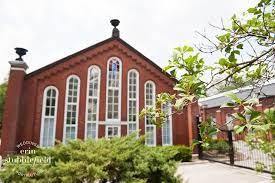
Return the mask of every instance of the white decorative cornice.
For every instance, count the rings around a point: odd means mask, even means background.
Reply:
[[[22,61],[9,61],[9,62],[11,66],[11,69],[12,67],[14,71],[15,69],[13,68],[21,68],[25,70],[29,69],[28,68],[28,64],[27,66],[26,62]]]

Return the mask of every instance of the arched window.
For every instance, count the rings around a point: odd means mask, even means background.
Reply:
[[[58,92],[57,88],[53,86],[48,86],[50,87],[45,88],[43,98],[43,104],[41,122],[40,141],[40,146],[43,147],[50,147],[54,146],[55,138],[56,118],[57,114]]]
[[[74,75],[68,77],[66,85],[66,92],[65,111],[64,124],[63,141],[65,144],[68,140],[72,140],[77,138],[77,128],[78,120],[79,96],[80,84],[80,80],[78,76]]]
[[[107,103],[106,108],[107,106],[106,115],[106,119],[107,121],[118,122],[120,121],[120,112],[121,102],[120,104],[121,98],[121,88],[121,72],[122,68],[121,66],[121,62],[118,58],[114,57],[113,57],[109,59],[108,64],[107,83]]]
[[[128,105],[127,110],[128,108],[128,115],[127,113],[128,119],[128,134],[132,133],[133,132],[137,132],[138,130],[138,123],[139,117],[138,119],[139,107],[139,103],[138,105],[139,97],[138,91],[139,87],[139,73],[135,70],[133,69],[128,72]]]
[[[149,116],[145,116],[145,130],[146,138],[145,142],[147,145],[154,146],[156,145],[156,127],[152,122],[153,118]],[[145,84],[145,108],[151,107],[155,107],[155,89],[156,91],[154,82],[150,81],[147,81]]]
[[[163,124],[162,129],[162,144],[165,145],[172,145],[172,118],[171,114],[172,116],[171,105],[169,104],[163,104],[162,107],[162,109],[166,116],[166,119]]]
[[[98,137],[98,132],[99,106],[99,101],[100,81],[100,71],[99,67],[95,66],[91,66],[88,70],[88,82],[87,93],[86,120],[86,128],[85,135],[86,133],[86,138],[90,138],[95,139]]]

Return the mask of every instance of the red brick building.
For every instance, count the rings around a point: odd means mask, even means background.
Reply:
[[[1,148],[1,155],[16,151],[16,144],[25,141],[31,141],[39,144],[44,147],[50,147],[54,145],[56,139],[66,144],[67,140],[91,138],[95,139],[104,137],[109,138],[116,136],[124,136],[130,133],[140,130],[139,135],[149,133],[145,143],[152,146],[161,145],[190,144],[192,139],[193,124],[197,106],[189,106],[184,109],[183,113],[170,117],[164,124],[162,128],[157,128],[146,119],[139,119],[138,113],[145,107],[154,105],[156,94],[163,92],[174,93],[173,88],[176,81],[162,71],[162,69],[119,37],[118,21],[112,21],[113,28],[112,37],[64,58],[30,73],[26,74],[27,63],[20,59],[9,62],[11,66],[5,107]],[[170,106],[163,106],[163,110],[171,111]]]
[[[232,129],[234,125],[238,124],[238,121],[234,120],[231,114],[242,111],[242,110],[237,107],[235,108],[220,108],[220,106],[224,104],[230,100],[225,96],[226,91],[225,93],[221,93],[207,98],[202,99],[199,101],[200,107],[200,114],[203,121],[209,118],[216,122],[217,126],[223,129]],[[230,91],[234,93],[243,99],[247,99],[253,95],[257,95],[259,99],[259,105],[254,106],[256,110],[262,112],[268,108],[275,107],[275,80],[271,80],[271,81],[265,84],[261,89],[259,88],[250,87],[250,86]],[[244,137],[240,135],[235,135],[235,139],[241,139]]]

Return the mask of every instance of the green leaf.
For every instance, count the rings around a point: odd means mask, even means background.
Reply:
[[[255,122],[255,121],[260,119],[262,114],[261,112],[257,111],[252,111],[251,114],[250,118],[250,122]]]
[[[175,78],[176,76],[176,70],[174,69],[170,71],[171,76]]]
[[[239,49],[243,49],[243,44],[238,44],[237,47]]]
[[[234,62],[238,59],[235,58],[235,53],[233,52],[232,51],[228,58],[228,59],[230,62]]]
[[[220,58],[218,63],[222,66],[226,66],[228,62],[229,61],[225,58],[221,58],[221,60]]]
[[[248,13],[254,13],[258,10],[255,8],[250,8],[246,11],[248,11]]]
[[[270,124],[266,124],[264,125],[252,125],[252,128],[258,131],[264,131],[265,132],[269,130],[270,128]]]
[[[238,125],[234,127],[234,130],[236,134],[239,134],[245,131],[243,130],[247,127],[245,126],[240,126]]]
[[[226,103],[220,106],[222,107],[219,108],[231,107],[235,107],[235,104],[233,103],[227,102],[229,103]]]
[[[230,53],[231,49],[231,47],[229,46],[225,48],[225,52],[228,53]]]
[[[228,97],[232,100],[232,101],[238,104],[241,104],[242,103],[242,99],[240,98],[235,94],[231,92],[232,93],[228,93],[224,95]]]
[[[233,50],[235,51],[231,51],[235,54],[236,54],[240,55],[240,51],[238,50]]]
[[[246,122],[246,118],[245,117],[242,113],[239,112],[237,113],[232,114],[232,115],[234,118],[243,122]]]
[[[249,104],[254,105],[259,104],[259,99],[257,98],[252,98],[248,100],[243,103],[244,104]]]
[[[176,102],[174,106],[176,110],[181,110],[185,104],[185,99],[183,98],[179,98],[181,99],[176,100]]]
[[[168,65],[164,67],[163,70],[164,71],[166,72],[170,69],[174,67],[175,66],[169,65]]]
[[[247,114],[251,114],[252,112],[253,111],[254,111],[253,107],[249,106],[244,106],[245,113]]]

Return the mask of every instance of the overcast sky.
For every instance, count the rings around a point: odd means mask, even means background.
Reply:
[[[162,67],[166,64],[172,53],[173,48],[180,45],[198,43],[201,39],[194,31],[205,31],[209,34],[215,34],[209,26],[209,23],[220,25],[221,17],[226,21],[235,13],[240,13],[255,4],[255,0],[96,0],[8,0],[0,0],[0,75],[0,82],[9,73],[9,66],[8,61],[13,60],[17,57],[14,50],[15,47],[22,47],[30,50],[25,57],[25,60],[29,66],[28,73],[96,43],[110,37],[112,28],[109,22],[111,18],[118,18],[121,22],[119,26],[120,33],[120,37],[156,63]],[[207,57],[207,63],[212,61],[216,58]]]

